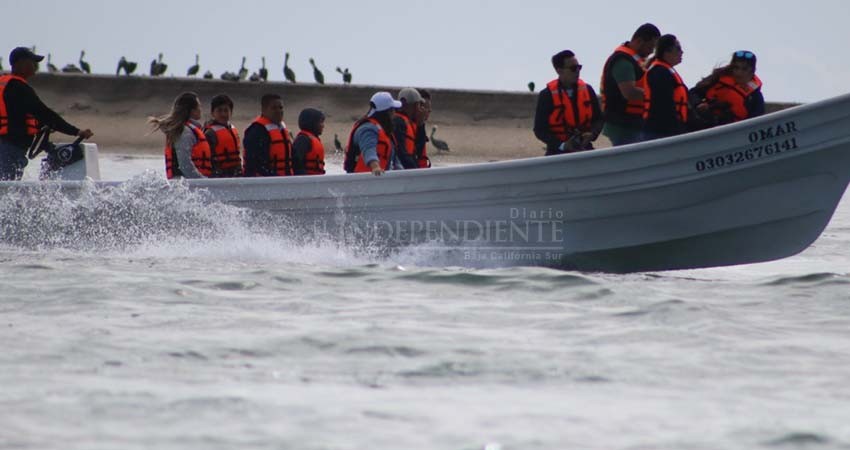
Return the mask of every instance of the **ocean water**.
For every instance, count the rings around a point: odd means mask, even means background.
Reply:
[[[157,174],[135,176],[123,188],[68,201],[47,189],[33,198],[0,196],[0,448],[7,449],[727,449],[850,449],[850,200],[845,198],[822,237],[800,255],[770,263],[701,270],[613,275],[515,267],[480,270],[448,267],[416,249],[387,257],[333,242],[288,235],[274,220],[226,206],[211,208],[186,189],[164,189]],[[107,155],[102,162],[104,178],[133,176],[147,169],[160,170],[160,158]]]

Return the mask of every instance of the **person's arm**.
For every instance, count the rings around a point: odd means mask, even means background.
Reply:
[[[42,124],[47,125],[54,130],[72,136],[77,136],[81,134],[81,130],[67,122],[58,114],[45,105],[36,94],[32,87],[15,79],[15,84],[10,83],[10,90],[12,95],[9,101],[22,106],[22,110],[32,115]]]
[[[643,89],[637,87],[637,82],[632,64],[627,59],[620,59],[614,63],[612,70],[612,75],[621,93],[626,99],[632,101],[641,100],[645,97]]]
[[[217,136],[216,132],[212,129],[205,130],[205,137],[207,141],[213,156],[211,159],[211,165],[212,173],[214,174],[219,172],[219,167],[217,167],[217,158],[214,157],[214,153],[217,145]]]
[[[413,155],[408,154],[406,150],[406,145],[408,137],[407,134],[407,126],[405,121],[400,117],[395,116],[393,120],[394,133],[398,146],[396,154],[397,155],[397,159],[402,169],[418,168],[418,165]]]
[[[298,135],[293,143],[292,151],[293,175],[307,175],[306,164],[306,156],[311,147],[311,141],[306,135]]]
[[[269,159],[269,152],[270,140],[265,128],[257,124],[252,124],[246,131],[243,140],[243,146],[245,150],[245,176],[266,176],[270,175],[267,170]]]
[[[746,105],[748,113],[748,118],[758,117],[765,114],[765,101],[761,90],[759,89],[749,96],[747,100]]]
[[[207,178],[198,171],[193,162],[191,157],[192,149],[197,141],[194,132],[188,127],[184,126],[183,131],[174,146],[179,168],[185,178]]]
[[[364,164],[369,167],[374,175],[380,175],[385,171],[380,165],[380,161],[377,154],[378,136],[378,130],[373,124],[370,123],[359,126],[354,135],[354,139],[361,150],[361,154],[359,157],[363,158]]]
[[[549,117],[553,110],[554,106],[551,95],[547,88],[539,93],[536,110],[533,130],[536,137],[541,141],[546,144],[547,151],[552,151],[558,149],[563,142],[552,133],[549,124]]]

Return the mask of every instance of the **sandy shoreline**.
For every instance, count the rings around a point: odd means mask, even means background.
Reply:
[[[184,78],[119,77],[109,76],[40,73],[31,82],[44,101],[74,125],[92,129],[95,133],[93,140],[103,153],[134,154],[160,154],[165,143],[161,133],[151,133],[146,121],[148,116],[165,114],[169,111],[174,98],[183,91],[196,91],[204,103],[205,119],[208,114],[209,99],[216,94],[227,93],[235,102],[234,124],[243,131],[259,112],[259,98],[266,93],[279,93],[284,99],[285,121],[292,132],[297,133],[297,117],[302,108],[316,107],[327,115],[325,132],[322,137],[327,152],[332,153],[335,133],[345,146],[353,122],[366,112],[370,95],[379,90],[388,90],[395,95],[400,87],[270,83],[230,82]],[[429,124],[438,126],[437,137],[448,142],[451,152],[439,154],[431,147],[434,163],[451,164],[522,158],[544,155],[543,143],[537,140],[532,131],[537,94],[528,92],[461,91],[429,88],[433,96],[433,112]],[[595,144],[598,149],[611,146],[603,135]],[[779,109],[788,105],[772,104],[771,109]]]

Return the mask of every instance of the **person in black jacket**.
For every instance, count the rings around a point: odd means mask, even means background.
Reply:
[[[645,109],[642,141],[650,140],[682,134],[687,131],[689,113],[688,90],[682,79],[674,67],[681,63],[684,52],[678,39],[673,34],[667,34],[660,37],[657,43],[653,58],[649,62],[649,68],[647,74]]]
[[[10,54],[9,60],[12,67],[12,73],[0,76],[0,180],[20,180],[27,165],[26,150],[31,145],[39,126],[46,125],[56,131],[73,136],[78,136],[86,139],[94,135],[90,129],[81,130],[67,122],[42,102],[33,89],[26,81],[37,72],[37,63],[45,57],[35,54],[27,47],[16,47]]]

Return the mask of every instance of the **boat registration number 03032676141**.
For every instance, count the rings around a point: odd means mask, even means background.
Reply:
[[[772,126],[749,132],[747,138],[751,147],[745,150],[732,152],[697,161],[695,167],[697,172],[701,172],[734,165],[795,150],[799,147],[795,135],[798,131],[796,122],[790,121],[783,124]]]

